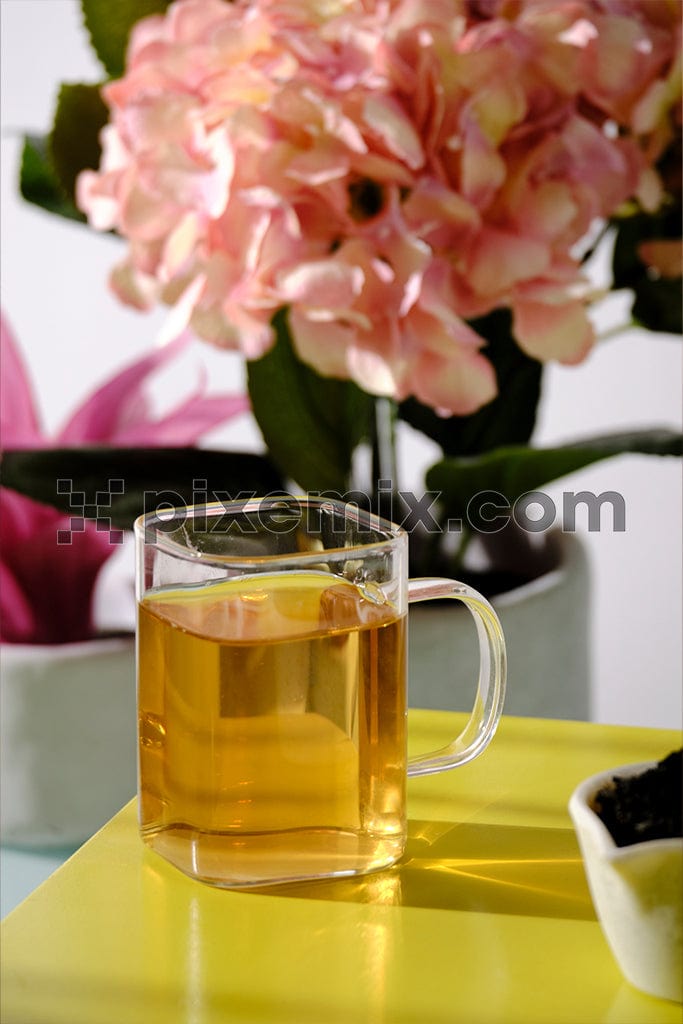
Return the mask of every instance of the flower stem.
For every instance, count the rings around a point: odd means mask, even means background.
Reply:
[[[395,404],[388,398],[380,397],[375,400],[375,415],[373,449],[373,506],[380,515],[391,515],[391,492],[395,493],[398,487],[396,457],[396,438],[395,427],[396,413]]]

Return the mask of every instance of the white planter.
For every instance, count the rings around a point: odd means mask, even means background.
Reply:
[[[5,845],[47,848],[76,845],[88,838],[134,795],[136,787],[136,705],[134,639],[119,638],[60,645],[1,645],[0,653],[0,837]]]
[[[577,535],[557,532],[548,539],[556,553],[556,567],[533,581],[506,593],[492,601],[502,623],[508,654],[508,680],[504,712],[513,715],[586,720],[590,718],[589,641],[590,628],[590,577],[585,547]],[[478,651],[474,624],[468,611],[453,602],[431,606],[427,603],[410,606],[409,620],[410,679],[409,700],[410,706],[453,710],[469,710],[473,705],[477,679]]]
[[[579,841],[589,886],[597,915],[610,948],[625,977],[639,989],[663,999],[683,1002],[683,901],[683,841],[681,837],[651,840],[620,847],[616,845],[609,831],[593,808],[595,795],[616,776],[625,777],[641,774],[654,766],[654,762],[625,765],[597,774],[583,781],[574,791],[569,802],[569,809]]]

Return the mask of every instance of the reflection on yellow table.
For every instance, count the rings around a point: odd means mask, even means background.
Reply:
[[[146,848],[138,837],[135,806],[130,804],[2,924],[2,1024],[210,1024],[236,1021],[287,1024],[579,1024],[681,1024],[681,1006],[642,995],[622,978],[596,921],[566,803],[579,779],[613,765],[661,757],[682,742],[678,732],[523,719],[504,718],[490,750],[478,760],[456,771],[409,782],[410,833],[407,854],[396,867],[361,879],[342,879],[245,892],[219,890],[191,880]],[[462,717],[442,712],[410,712],[411,753],[443,744],[456,732]]]

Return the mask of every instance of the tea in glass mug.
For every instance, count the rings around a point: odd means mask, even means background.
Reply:
[[[485,598],[463,585],[447,579],[407,580],[408,536],[402,529],[351,504],[317,497],[275,497],[187,507],[145,515],[136,522],[138,629],[139,808],[141,836],[150,847],[192,877],[220,886],[241,887],[364,873],[384,868],[402,857],[406,840],[406,777],[452,768],[478,755],[489,744],[501,715],[505,682],[505,646],[498,619]],[[439,597],[462,599],[473,614],[479,634],[481,670],[475,707],[463,734],[441,752],[407,759],[407,603]]]

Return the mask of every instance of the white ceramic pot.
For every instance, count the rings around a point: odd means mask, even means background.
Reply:
[[[508,656],[508,679],[504,711],[508,714],[539,717],[586,720],[590,718],[589,638],[590,598],[590,578],[586,548],[578,536],[557,531],[548,538],[554,558],[554,567],[540,577],[492,600],[503,626]],[[409,618],[410,673],[409,700],[410,706],[451,710],[469,710],[474,702],[478,668],[478,649],[475,626],[467,609],[454,602],[411,604]]]
[[[0,837],[5,845],[50,848],[76,845],[88,838],[136,793],[136,708],[134,640],[128,637],[59,645],[26,645],[4,644],[0,646]]]
[[[626,777],[640,774],[653,767],[654,762],[623,766],[592,776],[579,785],[571,796],[569,810],[574,824],[595,909],[609,946],[624,975],[633,985],[653,996],[683,1002],[683,838],[659,839],[618,847],[592,805],[598,791],[610,783],[614,776]]]

